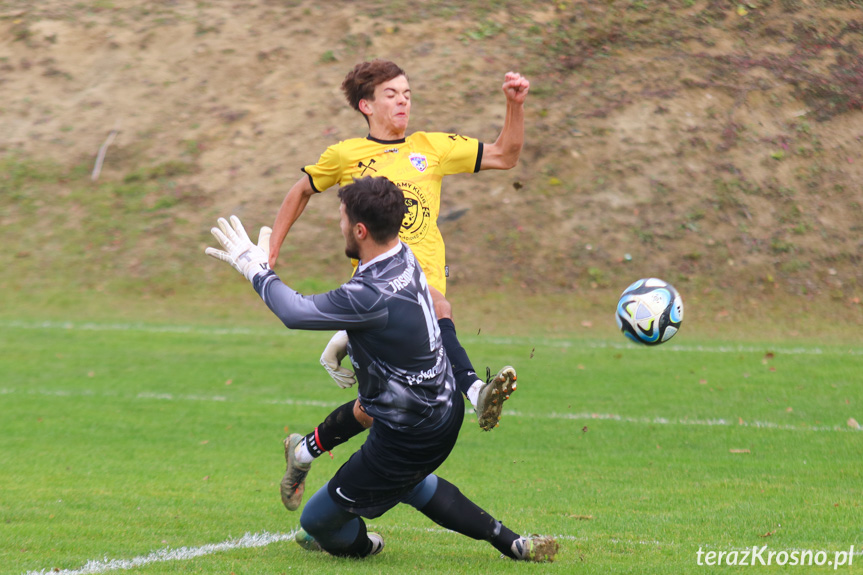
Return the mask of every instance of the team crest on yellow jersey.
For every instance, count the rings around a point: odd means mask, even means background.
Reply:
[[[417,153],[412,153],[409,157],[411,163],[418,171],[423,172],[427,169],[428,165],[427,159],[425,155]]]
[[[400,233],[400,238],[409,245],[417,243],[425,237],[432,224],[430,210],[425,192],[419,187],[410,182],[402,181],[395,183],[404,192],[405,212]]]

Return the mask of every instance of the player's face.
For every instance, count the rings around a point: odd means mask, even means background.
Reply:
[[[380,84],[375,88],[373,101],[366,100],[371,113],[367,113],[373,136],[383,139],[398,139],[404,137],[409,121],[411,105],[411,94],[409,82],[405,76],[400,76]]]
[[[345,242],[345,253],[348,258],[359,259],[359,246],[357,241],[353,234],[353,227],[349,220],[345,210],[344,203],[340,203],[340,226]]]

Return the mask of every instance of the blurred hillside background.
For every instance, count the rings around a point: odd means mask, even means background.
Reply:
[[[613,332],[613,307],[621,290],[638,277],[658,276],[672,282],[685,297],[688,329],[804,337],[845,333],[863,321],[863,3],[859,0],[650,0],[450,2],[359,1],[7,0],[0,2],[0,219],[3,235],[0,317],[9,318],[122,318],[222,322],[252,316],[271,321],[236,273],[203,256],[216,217],[237,214],[250,230],[271,223],[286,191],[331,142],[367,134],[364,120],[345,103],[338,84],[357,61],[378,57],[393,59],[409,72],[414,98],[411,129],[459,132],[489,142],[498,136],[506,103],[499,87],[507,70],[519,71],[532,81],[527,106],[527,140],[519,166],[511,171],[449,177],[444,184],[440,222],[451,272],[449,297],[473,330],[515,331],[528,324],[552,331]],[[277,272],[290,284],[305,292],[333,288],[349,274],[337,225],[337,200],[332,190],[314,199],[287,239]],[[91,178],[98,150],[109,142],[98,179]]]

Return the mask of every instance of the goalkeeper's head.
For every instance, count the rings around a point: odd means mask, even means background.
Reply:
[[[371,241],[379,245],[389,244],[396,240],[405,214],[405,200],[402,190],[385,177],[364,177],[339,189],[338,195],[342,203],[346,222],[342,224],[353,228],[359,225],[363,227]],[[357,250],[352,244],[356,238],[347,230],[343,228],[348,248],[353,252]],[[349,257],[359,257],[350,253]]]

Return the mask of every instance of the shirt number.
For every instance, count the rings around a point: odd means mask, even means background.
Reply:
[[[427,280],[424,273],[420,271],[420,283],[421,289],[417,294],[419,304],[425,317],[428,334],[430,351],[434,351],[437,338],[439,334],[439,326],[433,313],[433,305],[429,291],[427,287]]]

